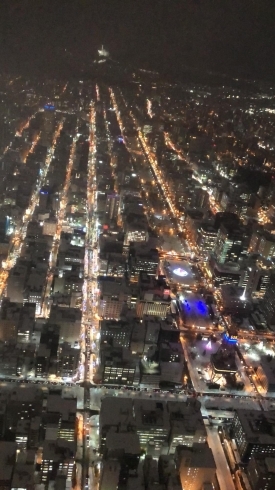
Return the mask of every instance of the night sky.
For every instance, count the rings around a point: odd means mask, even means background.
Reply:
[[[200,71],[211,70],[236,76],[253,77],[264,79],[275,80],[275,0],[96,0],[0,0],[0,63],[1,69],[20,73],[69,75],[75,73],[82,67],[90,68],[98,47],[103,43],[109,50],[113,58],[125,63],[131,62],[143,67],[160,69],[177,73],[185,67]]]

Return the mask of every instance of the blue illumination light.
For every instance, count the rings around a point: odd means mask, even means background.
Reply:
[[[223,335],[224,340],[225,340],[230,343],[232,344],[236,344],[237,343],[237,339],[236,339],[229,337],[225,332]]]
[[[49,110],[54,111],[55,110],[55,106],[51,104],[47,104],[44,106],[44,110]]]
[[[196,307],[200,315],[207,315],[207,308],[205,304],[200,300],[201,301],[196,302]]]

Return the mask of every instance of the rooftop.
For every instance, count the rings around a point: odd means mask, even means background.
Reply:
[[[275,445],[275,411],[263,412],[256,410],[241,409],[237,409],[236,412],[246,436],[248,442],[253,443],[257,443],[271,445]]]
[[[184,466],[188,466],[190,468],[216,468],[215,462],[211,448],[209,447],[207,443],[194,443],[192,447],[182,446],[178,446],[177,450],[179,457],[179,462],[183,458],[185,459]]]

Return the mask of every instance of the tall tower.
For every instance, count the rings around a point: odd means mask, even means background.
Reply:
[[[104,58],[108,58],[109,56],[109,52],[105,49],[103,45],[102,45],[100,49],[98,49],[98,53],[99,57]]]

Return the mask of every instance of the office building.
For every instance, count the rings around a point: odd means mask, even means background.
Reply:
[[[262,258],[258,260],[254,264],[248,265],[242,273],[240,280],[239,285],[244,288],[245,294],[248,298],[263,298],[268,288],[270,281],[270,277],[272,272],[273,266],[272,262]]]
[[[126,305],[130,306],[131,302],[131,291],[124,279],[120,278],[108,277],[100,277],[99,282],[100,295],[99,310],[99,314],[101,318],[106,319],[119,319],[124,306]]]
[[[257,379],[259,383],[266,392],[271,393],[275,392],[275,357],[271,358],[268,356],[262,356],[261,358],[261,362],[256,371]]]
[[[212,226],[206,223],[202,223],[198,228],[197,235],[197,239],[196,244],[199,251],[201,253],[204,255],[207,255],[214,250],[216,244],[217,238],[217,230]]]
[[[114,397],[108,397],[108,396],[102,399],[100,413],[99,424],[100,450],[102,454],[106,446],[106,441],[107,435],[109,431],[114,432],[122,432],[135,431],[136,424],[134,414],[133,415],[132,399],[128,398]]]
[[[23,303],[25,282],[26,282],[29,270],[29,262],[19,259],[16,264],[11,270],[8,278],[7,285],[7,296],[11,302]]]
[[[275,457],[268,457],[264,455],[258,454],[257,455],[253,455],[251,459],[248,464],[246,473],[252,490],[274,490],[275,486]]]
[[[215,287],[219,287],[224,284],[235,285],[233,286],[238,286],[241,275],[240,265],[234,262],[220,264],[213,255],[210,255],[210,260],[206,266],[206,270],[209,277],[212,283]]]
[[[162,318],[166,318],[169,310],[170,310],[171,299],[170,298],[170,287],[168,286],[163,278],[159,277],[157,279],[143,271],[139,274],[139,298],[136,303],[136,313],[139,318],[141,318],[145,315],[150,315]]]
[[[150,399],[134,399],[133,404],[134,412],[136,423],[136,429],[139,436],[140,446],[145,450],[147,454],[156,455],[160,455],[160,451],[164,452],[168,452],[168,440],[170,429],[169,415],[166,403],[162,401],[157,401]]]
[[[275,238],[274,234],[272,234],[266,231],[263,231],[261,235],[259,240],[258,251],[264,259],[271,259],[275,257]]]
[[[244,289],[239,287],[234,286],[229,284],[224,284],[220,286],[219,296],[221,300],[221,307],[222,311],[226,314],[245,314],[249,313],[252,309],[252,304],[249,297],[245,293]]]
[[[138,468],[141,451],[139,440],[137,433],[132,431],[124,432],[115,432],[109,431],[106,438],[106,444],[103,455],[103,463],[106,461],[113,461],[115,460],[119,462],[121,470],[120,471],[120,481],[123,480],[124,482],[131,476],[137,475]]]
[[[112,194],[107,194],[106,198],[106,202],[105,215],[108,219],[112,220],[117,218],[119,210],[120,199],[120,195],[119,194],[111,193]]]
[[[207,440],[207,435],[201,411],[201,404],[196,398],[187,398],[186,401],[180,403],[171,401],[166,402],[169,414],[171,427],[169,437],[169,454],[174,454],[178,445],[192,446],[195,443],[203,443]]]
[[[176,462],[180,477],[182,488],[188,490],[201,490],[206,482],[214,485],[216,480],[216,466],[212,451],[207,443],[194,443],[192,447],[182,446],[178,446],[176,449]]]
[[[271,274],[270,281],[263,300],[262,307],[263,312],[267,322],[270,325],[275,325],[275,274]]]
[[[127,226],[125,226],[125,245],[128,245],[133,242],[133,243],[144,242],[148,241],[149,237],[148,230],[148,225],[146,221],[144,220],[143,222],[138,220],[139,219],[135,219],[130,222],[127,223]]]
[[[73,347],[68,343],[65,342],[59,346],[58,360],[57,369],[57,376],[64,378],[71,378],[75,376],[77,372],[79,365],[80,353],[80,349]]]
[[[106,346],[101,350],[101,364],[103,371],[103,384],[117,385],[128,386],[133,386],[135,380],[136,366],[136,360],[130,352],[124,348],[117,348]]]
[[[275,437],[274,433],[275,425],[275,415],[273,411],[265,412],[256,410],[242,409],[237,409],[233,421],[231,430],[232,436],[235,440],[242,462],[248,462],[252,456],[258,453],[267,456],[275,456]]]
[[[229,262],[237,262],[241,256],[246,256],[248,251],[249,243],[249,235],[246,228],[242,226],[228,225],[222,224],[218,232],[217,236],[217,240],[214,252],[217,258],[218,262],[222,263]]]
[[[57,226],[57,222],[55,218],[47,218],[43,223],[43,235],[46,235],[53,236],[56,234]]]
[[[154,249],[146,252],[146,251],[143,252],[138,250],[132,249],[134,250],[130,250],[129,265],[131,281],[138,281],[139,276],[140,272],[144,271],[149,275],[156,276],[158,272],[159,258],[158,251]]]
[[[101,320],[100,325],[101,343],[110,345],[114,347],[122,347],[129,348],[132,334],[133,326],[132,321],[123,320]]]

